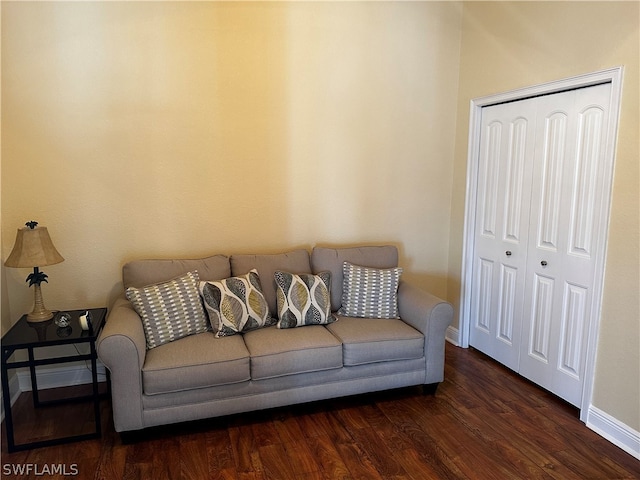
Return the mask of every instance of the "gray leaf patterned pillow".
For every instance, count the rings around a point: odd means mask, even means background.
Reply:
[[[193,271],[170,281],[140,288],[130,287],[126,290],[126,296],[142,320],[146,340],[147,350],[189,335],[208,331],[208,325],[198,290],[199,277],[197,271]]]
[[[245,275],[236,277],[232,277],[219,281],[206,281],[200,282],[199,288],[212,328],[218,338],[275,324],[275,320],[271,318],[266,300],[263,294],[258,271],[254,269]]]
[[[316,275],[308,274],[294,274],[277,270],[274,275],[277,288],[276,293],[279,320],[277,324],[277,328],[291,328],[308,325],[318,325],[332,323],[336,318],[331,314],[330,295],[331,272],[321,272]]]

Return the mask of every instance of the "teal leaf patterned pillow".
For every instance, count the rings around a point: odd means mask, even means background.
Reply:
[[[208,331],[208,325],[198,290],[199,277],[197,271],[193,271],[170,281],[140,288],[130,287],[126,290],[126,296],[142,320],[146,341],[147,350],[189,335]]]
[[[263,293],[258,272],[254,269],[245,275],[236,277],[232,277],[219,281],[201,281],[199,288],[212,327],[217,337],[224,337],[274,324],[276,320],[271,318],[266,300]]]
[[[350,317],[369,318],[398,318],[397,294],[400,276],[403,270],[402,268],[377,269],[355,265],[348,262],[343,262],[343,292],[342,305],[337,314]]]
[[[279,320],[277,324],[277,328],[291,328],[308,325],[318,325],[332,323],[335,319],[330,310],[330,288],[331,276],[330,272],[321,272],[316,275],[308,274],[294,274],[280,271],[276,271],[274,277],[276,284],[276,294]]]

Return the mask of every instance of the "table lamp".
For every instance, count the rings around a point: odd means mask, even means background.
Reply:
[[[40,271],[39,267],[56,264],[65,260],[56,249],[53,244],[46,227],[38,227],[38,222],[31,221],[24,224],[27,226],[17,230],[17,235],[13,249],[5,262],[5,266],[17,268],[34,268],[33,272],[26,279],[35,289],[34,293],[35,298],[33,311],[27,315],[27,322],[42,322],[53,318],[53,313],[44,307],[40,284],[44,281],[48,283],[46,274]]]

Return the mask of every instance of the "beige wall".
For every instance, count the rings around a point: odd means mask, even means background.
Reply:
[[[46,225],[65,262],[43,269],[50,276],[42,291],[48,308],[66,309],[105,305],[120,287],[120,267],[125,261],[145,257],[196,257],[215,253],[266,252],[320,244],[393,243],[399,246],[408,277],[446,297],[451,190],[462,5],[451,3],[390,3],[2,2],[2,258],[8,257],[17,229],[32,218]],[[31,307],[33,292],[25,286],[26,269],[5,269],[8,311],[2,317],[14,320]]]
[[[639,179],[638,160],[640,156],[638,132],[640,128],[639,113],[640,12],[638,2],[549,2],[487,3],[467,2],[464,6],[452,205],[449,272],[449,299],[459,305],[460,277],[468,137],[469,103],[471,99],[617,66],[624,65],[623,93],[614,181],[601,325],[598,345],[593,404],[636,430],[640,430],[640,337],[639,280],[640,274]]]

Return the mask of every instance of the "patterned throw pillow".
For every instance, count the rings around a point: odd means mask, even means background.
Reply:
[[[402,268],[378,269],[354,265],[348,262],[343,262],[343,292],[342,305],[338,312],[340,315],[363,318],[398,318],[397,293]]]
[[[208,331],[208,325],[198,290],[198,283],[199,279],[197,271],[193,271],[170,281],[140,288],[130,287],[126,289],[126,296],[142,320],[146,339],[147,350],[189,335]]]
[[[331,272],[321,272],[316,275],[308,274],[294,274],[286,272],[276,271],[274,275],[277,288],[276,293],[279,320],[277,324],[277,328],[291,328],[308,325],[315,325],[332,323],[335,319],[331,313],[330,296],[330,290]]]
[[[218,338],[275,324],[275,319],[271,318],[266,300],[263,294],[259,276],[257,270],[253,269],[245,275],[213,282],[209,281],[200,282],[200,293],[203,299],[212,326]]]

